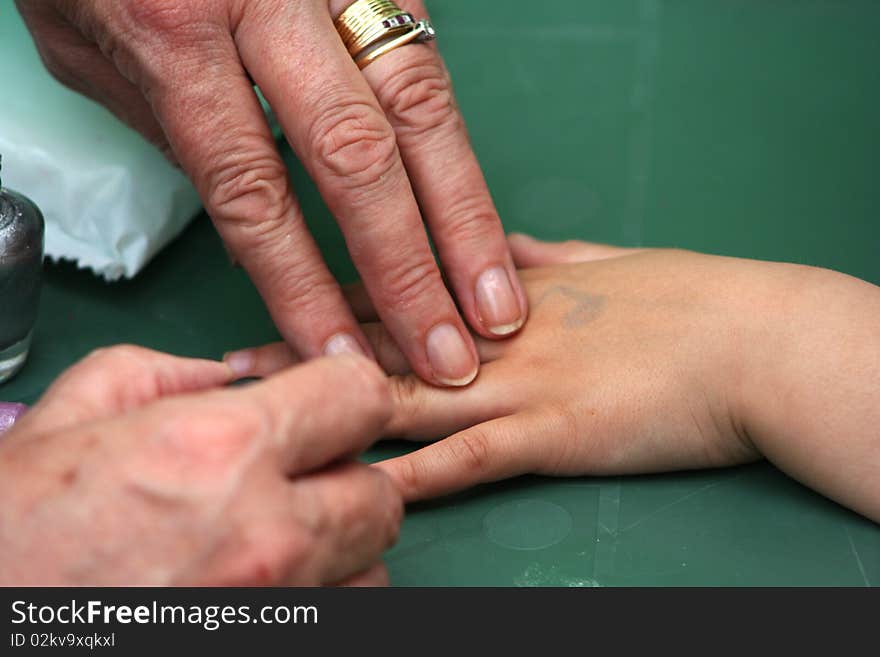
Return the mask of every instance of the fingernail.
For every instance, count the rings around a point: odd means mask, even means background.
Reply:
[[[501,336],[510,334],[519,329],[523,323],[522,311],[506,270],[500,266],[486,270],[479,278],[476,285],[476,301],[479,314],[484,325],[491,333]]]
[[[224,355],[223,359],[237,377],[242,377],[246,376],[252,372],[255,364],[255,356],[251,350],[241,350],[243,351],[231,352]]]
[[[474,380],[478,371],[478,367],[459,330],[449,324],[440,324],[432,329],[427,336],[427,354],[430,363],[438,380],[445,385],[456,387],[466,386]]]
[[[345,354],[355,354],[365,356],[366,354],[357,340],[351,335],[341,333],[335,335],[328,340],[325,345],[323,350],[324,356],[333,356]]]

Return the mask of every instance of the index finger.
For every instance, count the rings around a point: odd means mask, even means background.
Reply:
[[[355,457],[379,438],[391,415],[391,398],[387,379],[375,363],[359,356],[345,355],[331,358],[323,358],[285,371],[278,375],[240,390],[238,402],[259,408],[263,417],[263,435],[276,447],[280,466],[288,474],[300,474],[318,469],[336,461]]]
[[[252,84],[241,65],[233,39],[226,26],[216,26],[192,44],[173,49],[173,57],[157,58],[156,66],[168,73],[151,86],[149,97],[178,161],[194,182],[223,241],[252,278],[283,338],[304,358],[347,352],[371,355],[370,349],[307,227],[303,213]],[[177,43],[169,40],[169,49]]]

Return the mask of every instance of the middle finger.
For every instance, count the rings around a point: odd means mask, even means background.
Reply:
[[[273,107],[294,150],[306,166],[343,231],[351,254],[380,316],[418,374],[424,379],[439,385],[460,386],[470,383],[479,369],[476,350],[433,258],[412,189],[398,151],[395,135],[373,93],[349,55],[333,25],[325,0],[279,3],[253,3],[236,33],[236,41],[245,65]],[[263,10],[270,5],[275,12]]]

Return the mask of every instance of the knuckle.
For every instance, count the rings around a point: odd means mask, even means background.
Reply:
[[[286,169],[281,161],[272,154],[254,159],[241,154],[255,151],[252,143],[245,149],[240,149],[237,143],[231,151],[216,159],[213,168],[206,177],[208,187],[207,204],[212,217],[218,222],[247,227],[249,237],[258,243],[267,232],[273,232],[276,227],[284,223],[292,208],[292,196]],[[264,144],[257,144],[258,149],[266,148]]]
[[[395,376],[390,379],[390,387],[393,404],[408,413],[411,411],[417,411],[423,397],[421,393],[422,387],[419,379],[414,376]]]
[[[381,183],[396,166],[398,161],[396,137],[390,125],[378,109],[367,103],[349,100],[334,103],[313,126],[310,142],[317,162],[347,189],[361,189],[374,187]]]
[[[97,400],[110,407],[123,410],[137,404],[140,399],[149,397],[151,389],[156,386],[156,378],[150,371],[145,374],[143,365],[151,351],[131,345],[119,345],[95,349],[60,376],[53,385],[53,390],[62,390],[66,397],[79,400],[78,404],[93,403]],[[123,381],[127,381],[126,385],[119,385]]]
[[[383,496],[387,501],[387,510],[385,526],[386,526],[386,539],[385,546],[389,547],[393,545],[398,541],[401,525],[404,515],[404,506],[402,498],[393,481],[386,474],[376,471],[381,477],[384,489]]]
[[[293,309],[299,318],[320,320],[338,311],[332,302],[338,294],[337,285],[321,263],[312,263],[302,258],[295,257],[290,262],[291,254],[282,262],[284,268],[276,272],[273,284],[278,293],[273,302],[283,309]],[[270,240],[265,247],[270,248],[275,247]]]
[[[401,131],[402,136],[413,137],[442,128],[451,132],[458,130],[463,126],[455,103],[453,90],[448,76],[440,63],[431,52],[412,61],[387,79],[379,89],[378,94],[382,104],[396,128]]]
[[[580,422],[577,413],[571,407],[569,403],[558,403],[555,407],[555,413],[561,434],[566,438],[571,439],[575,439],[579,438],[580,428]]]
[[[177,0],[136,0],[121,4],[130,22],[144,30],[164,35],[172,35],[193,24],[196,17],[194,3],[184,2]]]
[[[395,461],[395,465],[394,475],[398,488],[406,495],[410,495],[422,491],[427,483],[425,475],[419,461],[413,458],[404,458]]]
[[[389,263],[379,275],[379,291],[385,306],[397,313],[404,313],[409,311],[418,304],[436,301],[437,291],[445,289],[438,267],[434,260],[428,257],[414,260],[410,259],[405,259],[397,263]]]
[[[498,241],[503,244],[504,234],[500,219],[494,208],[491,200],[487,194],[476,193],[463,196],[451,202],[445,213],[445,216],[440,228],[446,240],[459,248],[463,245],[470,245],[483,249],[488,244]]]
[[[247,584],[259,586],[267,586],[283,582],[289,573],[300,571],[302,565],[308,561],[309,553],[306,542],[291,532],[282,528],[268,528],[262,526],[251,530],[245,535],[243,553],[246,555],[241,568],[240,578]]]
[[[335,499],[329,499],[326,491],[307,479],[301,479],[296,481],[295,485],[302,503],[296,506],[300,511],[298,520],[300,529],[309,537],[309,543],[313,544],[319,541],[332,530],[332,514],[335,508]]]
[[[348,491],[350,499],[341,508],[341,514],[338,519],[351,537],[360,537],[371,536],[378,549],[385,549],[396,542],[403,515],[403,506],[400,495],[390,478],[383,472],[372,467],[360,465],[358,467],[362,476],[362,485],[360,491],[353,488]]]
[[[88,39],[96,43],[99,49],[129,81],[141,84],[160,80],[174,73],[182,60],[181,49],[204,38],[207,24],[203,17],[201,3],[181,2],[177,0],[130,0],[126,2],[82,3],[70,3],[67,13]]]
[[[411,418],[421,416],[420,409],[425,402],[421,384],[418,378],[414,376],[396,376],[390,378],[390,392],[392,403],[392,417],[386,429],[389,436],[404,438],[407,434],[406,428]]]
[[[392,399],[388,379],[376,363],[364,357],[354,357],[347,360],[354,371],[358,389],[367,406],[374,410],[377,417],[383,421],[387,420],[391,413]]]
[[[450,441],[450,447],[453,451],[455,461],[461,463],[466,472],[478,474],[486,471],[492,462],[492,452],[491,441],[488,435],[481,430],[474,429],[469,432],[462,434],[458,440]]]
[[[53,78],[65,86],[70,87],[75,83],[76,78],[67,60],[62,53],[57,53],[55,47],[51,45],[51,41],[47,41],[44,46],[41,42],[40,50],[41,58],[46,69]]]
[[[197,407],[187,406],[165,413],[157,422],[156,436],[158,445],[161,449],[169,451],[177,462],[209,475],[239,462],[252,448],[257,436],[264,435],[267,421],[262,412],[255,408],[238,405],[219,410],[212,408],[210,413],[201,413]]]
[[[399,494],[390,480],[383,472],[365,465],[364,475],[368,484],[368,494],[356,496],[345,519],[346,525],[352,527],[356,536],[377,535],[381,549],[387,547],[396,542],[403,513]]]
[[[552,420],[549,424],[548,429],[552,434],[558,436],[558,440],[552,442],[552,448],[543,455],[544,467],[541,471],[552,475],[569,473],[576,456],[576,446],[586,444],[580,440],[581,424],[577,413],[573,410],[568,402],[564,401],[550,405],[549,409]],[[591,442],[594,458],[596,447],[600,442],[594,438]]]
[[[319,536],[338,535],[355,535],[360,533],[364,523],[370,523],[375,517],[377,502],[374,483],[370,475],[370,467],[356,462],[340,467],[337,473],[340,481],[345,481],[346,485],[335,486],[332,491],[324,491],[326,498],[322,506],[321,521],[312,526]]]

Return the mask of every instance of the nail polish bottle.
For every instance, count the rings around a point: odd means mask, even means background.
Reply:
[[[28,355],[33,328],[36,321],[40,291],[44,241],[44,219],[36,205],[26,197],[3,187],[0,179],[0,383],[6,381],[21,369]]]

